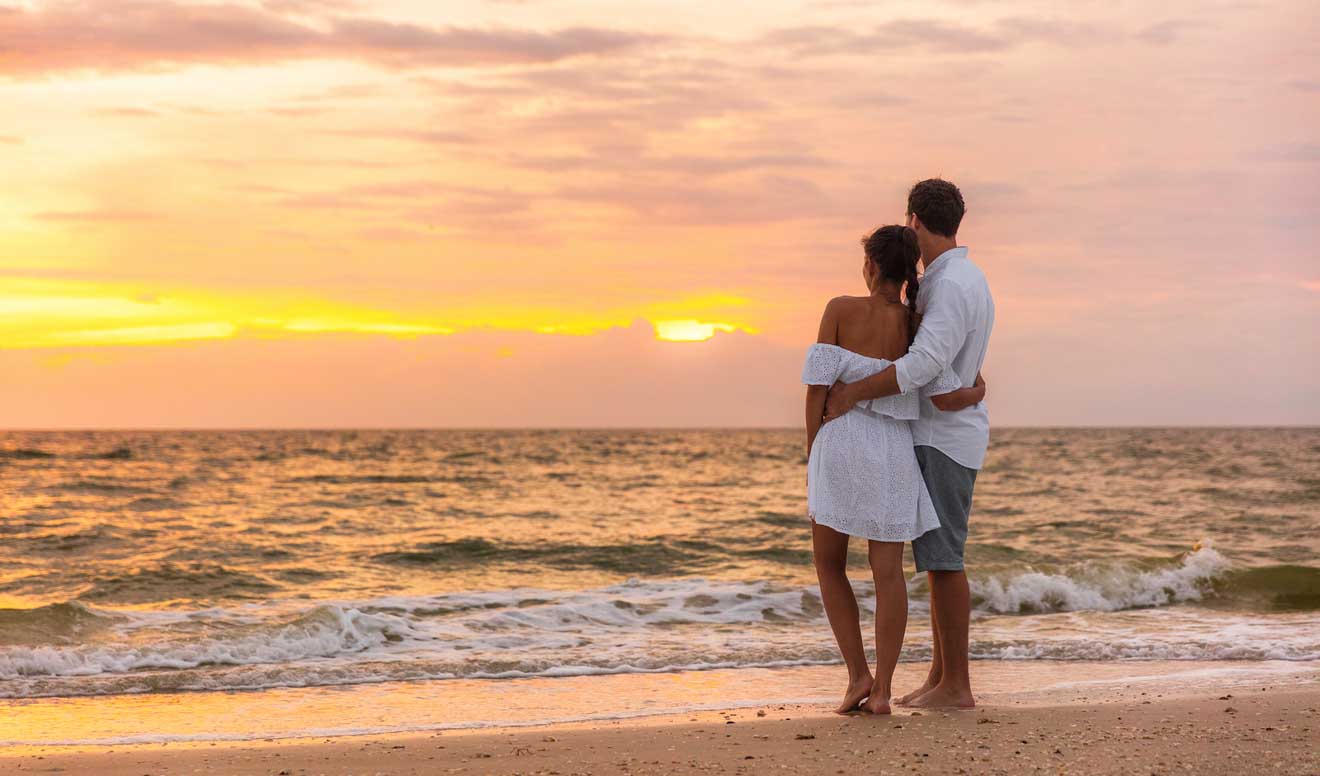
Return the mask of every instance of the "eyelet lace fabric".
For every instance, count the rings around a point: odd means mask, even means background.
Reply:
[[[940,525],[915,456],[909,421],[918,419],[921,395],[936,395],[963,387],[957,375],[948,370],[921,390],[862,402],[844,415],[821,426],[808,459],[808,515],[813,521],[843,533],[875,541],[907,542]],[[809,348],[801,377],[804,384],[831,385],[838,380],[853,382],[883,371],[892,361],[868,357],[835,345],[816,343]]]

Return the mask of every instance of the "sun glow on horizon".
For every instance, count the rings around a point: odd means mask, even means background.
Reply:
[[[704,341],[713,337],[717,331],[724,332],[732,332],[740,330],[755,334],[754,330],[728,323],[712,322],[703,322],[691,319],[684,320],[662,320],[653,322],[658,339],[675,342],[685,342]]]
[[[398,339],[451,335],[463,331],[492,330],[564,336],[589,336],[642,321],[654,327],[656,339],[678,342],[705,341],[718,332],[758,333],[747,323],[702,320],[747,302],[741,298],[716,295],[655,303],[632,310],[590,309],[493,303],[486,305],[469,303],[464,307],[442,304],[420,309],[385,309],[322,298],[295,296],[269,291],[231,292],[191,289],[158,290],[126,284],[4,278],[0,271],[0,349],[28,349],[144,345],[251,336],[266,338],[328,334],[380,335]],[[686,313],[700,317],[670,317]]]

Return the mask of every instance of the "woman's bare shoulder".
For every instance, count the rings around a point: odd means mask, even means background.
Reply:
[[[840,295],[833,298],[829,301],[828,306],[836,309],[843,310],[859,309],[863,308],[866,304],[868,297]]]

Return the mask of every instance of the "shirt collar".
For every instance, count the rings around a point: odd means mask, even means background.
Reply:
[[[925,268],[924,277],[929,278],[936,272],[941,270],[957,259],[966,258],[968,250],[966,246],[957,246],[942,253],[932,262]]]

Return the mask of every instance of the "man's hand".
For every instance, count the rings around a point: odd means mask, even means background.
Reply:
[[[838,381],[828,390],[827,395],[823,422],[827,422],[845,414],[853,408],[857,403],[851,384]]]

